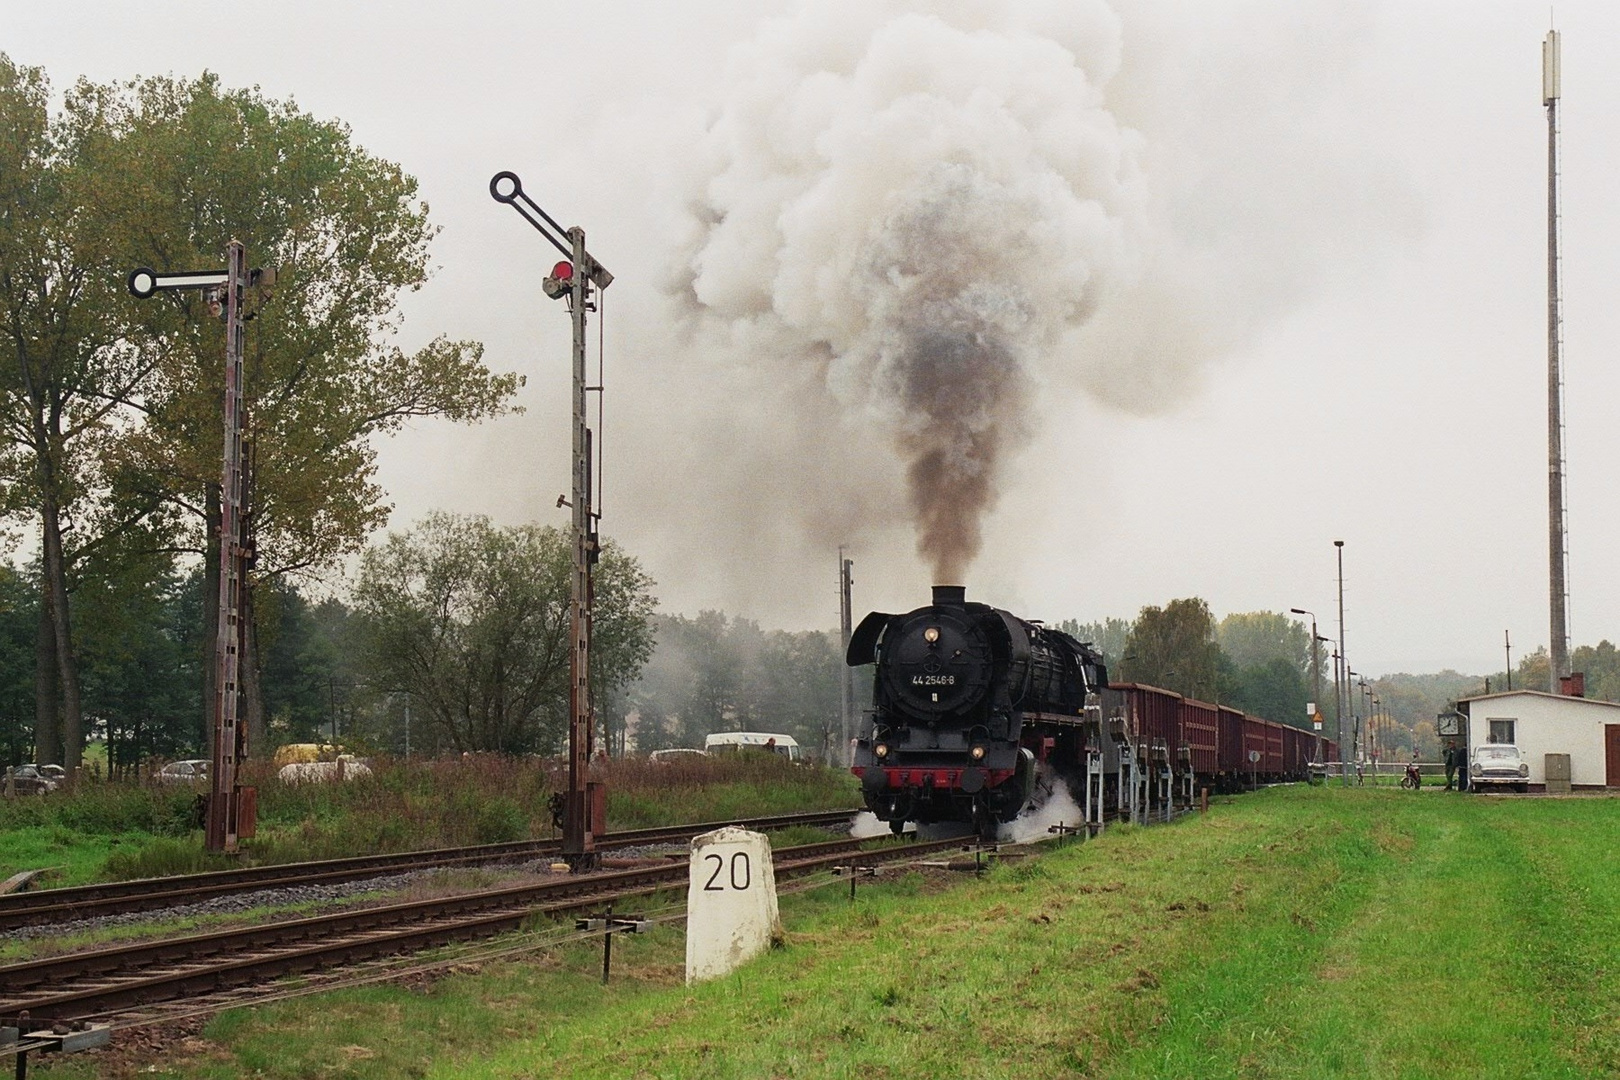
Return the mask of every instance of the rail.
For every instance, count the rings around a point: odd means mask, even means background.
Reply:
[[[268,888],[337,883],[414,870],[482,865],[561,852],[561,842],[555,840],[530,840],[498,844],[285,864],[16,893],[0,895],[0,932],[27,926],[109,915],[162,909],[211,898]],[[822,826],[849,820],[858,811],[850,810],[790,814],[609,833],[598,839],[599,850],[614,850],[666,841],[675,842],[729,825],[765,830],[799,825]]]
[[[521,927],[536,916],[565,914],[680,887],[690,869],[684,864],[564,877],[535,883],[231,930],[110,947],[16,963],[0,968],[0,1016],[13,1016],[22,1011],[60,1023],[105,1018],[120,1011],[174,999],[203,996],[277,978],[458,941],[482,938]],[[965,848],[962,839],[927,842],[886,842],[880,847],[866,847],[871,841],[843,839],[782,849],[773,854],[777,877],[783,881],[848,862],[856,851],[861,862],[911,860],[929,852]]]

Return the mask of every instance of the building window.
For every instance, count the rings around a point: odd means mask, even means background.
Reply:
[[[1511,718],[1489,718],[1488,723],[1488,742],[1492,744],[1515,744],[1515,728],[1516,720]]]

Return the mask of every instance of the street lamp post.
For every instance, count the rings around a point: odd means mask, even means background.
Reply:
[[[1326,639],[1319,638],[1315,613],[1304,609],[1290,608],[1291,613],[1311,616],[1311,656],[1313,679],[1313,709],[1320,711],[1321,675],[1319,657],[1319,642]],[[1316,714],[1311,718],[1316,737],[1315,759],[1321,761],[1321,733],[1316,724]]]
[[[1370,729],[1372,712],[1371,705],[1371,683],[1367,682],[1364,674],[1358,674],[1358,684],[1360,695],[1360,702],[1361,714],[1357,724],[1358,738],[1362,755],[1367,757],[1370,753]]]
[[[1369,739],[1370,755],[1372,759],[1375,777],[1377,773],[1377,763],[1381,747],[1382,723],[1381,712],[1381,699],[1376,695],[1372,695],[1369,725]]]

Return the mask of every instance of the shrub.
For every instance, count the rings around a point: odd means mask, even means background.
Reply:
[[[226,857],[211,855],[204,851],[201,835],[186,838],[158,837],[134,850],[120,850],[110,854],[104,865],[104,875],[111,880],[125,880],[181,874],[228,868],[235,864]]]
[[[514,800],[504,797],[497,797],[477,808],[476,835],[478,843],[487,844],[516,841],[527,837],[529,833],[529,817]]]

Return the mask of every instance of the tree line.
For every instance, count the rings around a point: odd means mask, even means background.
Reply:
[[[572,545],[565,531],[545,526],[495,527],[485,518],[435,514],[412,529],[390,534],[363,552],[350,599],[312,599],[284,578],[263,582],[253,612],[259,648],[255,658],[264,718],[264,741],[249,744],[251,757],[288,742],[336,743],[361,752],[438,755],[467,752],[556,753],[565,745],[568,714],[568,628]],[[78,655],[88,736],[106,742],[109,769],[128,776],[149,759],[193,757],[205,747],[201,671],[213,661],[213,643],[202,635],[201,603],[207,588],[203,567],[131,588],[79,593]],[[634,559],[608,540],[597,567],[592,688],[601,715],[622,717],[624,691],[652,653],[653,584]],[[33,714],[39,593],[29,575],[0,565],[0,748],[9,763],[27,760],[34,750]],[[600,736],[604,749],[614,734],[609,723]]]
[[[789,734],[815,754],[831,758],[841,737],[842,648],[836,633],[816,631],[763,631],[756,621],[705,610],[693,618],[668,614],[657,617],[657,650],[622,701],[631,711],[634,746],[643,751],[672,746],[701,747],[707,733],[729,730],[761,730]],[[1143,609],[1134,620],[1111,618],[1087,623],[1066,619],[1056,627],[1101,649],[1114,680],[1148,683],[1300,727],[1309,727],[1305,706],[1312,698],[1310,635],[1302,625],[1284,615],[1262,612],[1233,614],[1217,622],[1204,600],[1194,598]],[[870,703],[870,670],[853,672],[857,714]],[[1332,702],[1320,705],[1332,717]]]

